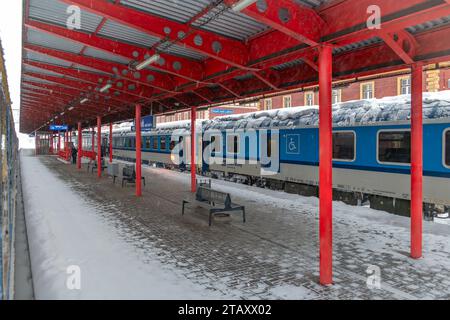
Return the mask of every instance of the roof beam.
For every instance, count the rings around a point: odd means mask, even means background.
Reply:
[[[297,40],[310,46],[316,46],[320,41],[321,31],[325,23],[320,16],[313,10],[291,0],[265,0],[264,3],[255,3],[242,10],[242,13],[279,31]],[[240,0],[225,0],[231,6]]]
[[[189,25],[184,24],[146,13],[104,0],[90,1],[92,0],[61,0],[64,2],[78,6],[83,9],[136,29],[151,35],[178,43],[183,46],[226,64],[245,69],[248,61],[248,49],[242,42],[235,40],[197,28],[193,28]]]
[[[175,84],[172,78],[165,74],[144,69],[139,72],[139,76],[133,72],[131,72],[128,66],[91,57],[71,53],[54,49],[46,48],[41,46],[25,43],[23,48],[28,51],[33,52],[69,62],[98,70],[114,76],[119,79],[123,79],[144,85],[150,86],[162,91],[174,92],[175,88]]]
[[[109,83],[112,87],[107,90],[112,92],[116,91],[148,100],[154,93],[153,89],[125,80],[118,81],[105,75],[101,75],[85,71],[77,70],[70,68],[52,65],[33,61],[25,60],[24,64],[53,72],[81,80],[85,82],[88,82],[96,86],[97,91]]]
[[[412,35],[405,31],[403,30],[393,33],[389,33],[382,31],[379,34],[380,36],[389,47],[407,64],[413,64],[414,60],[413,58],[415,55],[417,43]]]
[[[137,62],[142,61],[157,53],[153,50],[149,50],[129,44],[100,37],[95,35],[68,29],[59,26],[31,20],[26,20],[24,26],[62,38],[93,48]],[[156,63],[152,64],[152,68],[162,72],[168,73],[185,79],[186,80],[199,82],[203,76],[203,65],[195,61],[162,53],[159,53],[160,58]]]
[[[322,41],[342,46],[370,38],[376,36],[378,31],[381,30],[388,33],[444,17],[450,15],[450,4],[437,0],[413,0],[403,1],[381,0],[360,0],[356,1],[343,1],[333,6],[327,6],[318,13],[326,22],[324,29]],[[380,29],[369,29],[367,22],[374,13],[368,12],[368,8],[375,4],[380,8],[381,20]]]

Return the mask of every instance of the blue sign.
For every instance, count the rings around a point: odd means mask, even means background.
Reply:
[[[212,113],[217,114],[233,114],[234,112],[233,110],[227,109],[214,109],[213,108]]]
[[[50,125],[50,130],[53,131],[67,131],[68,129],[68,125]]]
[[[150,131],[155,128],[155,122],[156,118],[152,115],[150,115],[141,118],[141,131]],[[132,126],[132,131],[135,131],[135,126],[136,125]]]
[[[297,155],[300,154],[300,135],[298,134],[287,134],[286,137],[286,153],[289,154]]]

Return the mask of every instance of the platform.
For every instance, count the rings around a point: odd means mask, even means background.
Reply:
[[[189,192],[190,175],[183,173],[148,167],[142,169],[147,182],[142,198],[135,198],[133,185],[123,188],[106,176],[101,179],[83,169],[78,171],[75,166],[63,164],[53,157],[26,157],[22,155],[25,196],[29,190],[39,193],[34,199],[50,197],[51,188],[36,188],[37,181],[27,178],[34,169],[38,175],[51,175],[94,211],[103,223],[120,232],[112,232],[110,238],[118,237],[136,250],[142,263],[155,263],[184,279],[183,288],[195,287],[196,298],[269,299],[450,299],[450,226],[424,222],[424,258],[420,260],[409,259],[410,219],[362,207],[354,207],[334,202],[334,285],[325,287],[318,284],[319,271],[318,260],[318,200],[224,181],[212,180],[213,188],[230,193],[234,201],[247,207],[247,223],[243,224],[239,215],[232,216],[230,220],[217,220],[208,228],[208,213],[203,209],[187,210],[185,216],[181,216],[181,201]],[[369,269],[374,267],[380,267],[381,289],[368,288]],[[127,275],[121,268],[108,265],[111,278],[117,275],[122,279],[111,287],[121,290],[121,281],[126,281]],[[143,298],[159,296],[155,288],[149,287],[132,295]],[[73,224],[73,236],[89,237],[90,228],[76,230],[82,224]],[[102,259],[105,249],[93,244],[93,252],[98,248],[98,259]],[[64,204],[65,198],[55,197],[54,202]],[[193,296],[181,294],[169,297],[189,298]],[[94,254],[85,259],[96,259]],[[46,241],[58,240],[57,236]]]

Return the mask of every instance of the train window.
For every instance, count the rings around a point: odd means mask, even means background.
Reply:
[[[145,149],[150,149],[151,146],[150,141],[150,137],[145,137]]]
[[[154,150],[158,150],[158,138],[159,137],[155,136],[153,137],[152,138],[152,149]]]
[[[378,133],[378,161],[381,162],[394,163],[409,164],[411,161],[411,135],[410,131],[383,131]]]
[[[228,136],[227,137],[227,153],[234,154],[238,154],[239,152],[240,147],[239,142],[238,135],[230,135]]]
[[[272,138],[270,134],[268,134],[267,137],[267,157],[271,157],[272,155]]]
[[[174,149],[176,145],[176,141],[175,140],[171,140],[170,145],[170,151],[174,150]]]
[[[445,152],[445,165],[449,167],[450,167],[450,129],[448,129],[445,134],[445,140],[444,144]]]
[[[217,136],[211,136],[210,140],[213,147],[212,152],[215,153],[221,153],[221,149],[220,143],[221,139]]]
[[[336,160],[351,161],[355,160],[355,149],[356,141],[354,132],[334,132],[333,135],[333,159]]]
[[[167,147],[166,142],[166,137],[164,136],[160,138],[160,147],[161,151],[165,151]]]

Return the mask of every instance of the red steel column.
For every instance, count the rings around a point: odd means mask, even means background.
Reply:
[[[35,133],[35,156],[39,155],[38,154],[38,139],[37,141],[38,137],[38,135],[39,134]]]
[[[110,159],[109,160],[111,164],[113,161],[113,126],[111,122],[110,124],[109,133],[110,131],[109,138],[109,155]]]
[[[412,66],[411,87],[411,257],[417,259],[422,257],[422,234],[423,212],[423,131],[422,98],[423,72],[423,68],[422,64],[415,64]]]
[[[320,221],[320,283],[323,285],[332,285],[332,46],[323,46],[320,48],[319,63],[319,141],[320,145],[319,150],[320,155],[319,178]]]
[[[53,134],[50,134],[49,139],[50,139],[49,144],[50,145],[49,152],[52,156],[53,154]]]
[[[191,107],[191,192],[194,193],[196,192],[196,138],[195,140],[196,134],[196,112],[197,108],[195,107]]]
[[[141,149],[142,151],[141,144],[141,105],[137,104],[136,107],[135,113],[136,113],[135,117],[136,117],[135,121],[136,139],[136,196],[139,196],[138,197],[142,196],[142,168]]]
[[[102,148],[101,141],[101,117],[99,116],[97,116],[97,174],[98,178],[101,178],[102,174],[102,161],[101,146]]]
[[[92,144],[91,149],[94,153],[95,151],[95,129],[96,128],[92,127]]]
[[[80,169],[81,169],[82,150],[82,133],[81,122],[79,122],[78,125],[78,145],[77,162],[77,168]]]
[[[58,134],[58,144],[57,148],[58,154],[61,150],[61,135],[59,131]]]

